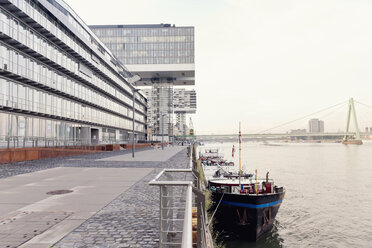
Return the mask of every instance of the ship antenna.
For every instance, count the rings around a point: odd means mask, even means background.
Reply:
[[[242,189],[241,180],[241,122],[239,122],[239,183],[240,189]]]

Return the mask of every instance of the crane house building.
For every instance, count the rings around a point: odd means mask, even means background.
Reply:
[[[131,81],[135,77],[126,68],[93,33],[66,3],[60,0],[15,0],[9,1],[1,0],[0,11],[0,147],[5,148],[19,147],[62,146],[77,144],[102,144],[127,143],[130,139],[132,134],[133,102],[133,94],[135,94],[135,136],[137,140],[146,140],[146,97],[140,93],[136,93]]]
[[[195,85],[194,41],[194,27],[190,26],[177,26],[163,23],[163,24],[121,25],[93,25],[89,27],[113,53],[121,61],[128,67],[130,71],[137,74],[142,78],[135,84],[144,89],[148,97],[147,113],[148,121],[148,127],[151,132],[151,140],[166,140],[172,141],[174,135],[173,124],[174,121],[173,114],[183,115],[181,119],[185,119],[185,112],[179,113],[175,112],[174,99],[174,90],[178,87],[190,87]]]

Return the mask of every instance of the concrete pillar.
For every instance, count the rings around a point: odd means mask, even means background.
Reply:
[[[173,122],[173,79],[163,78],[152,79],[153,85],[152,84],[151,102],[151,106],[153,113],[155,117],[154,125],[152,131],[152,135],[156,136],[160,136],[164,133],[164,136],[172,136]],[[162,121],[162,115],[166,115],[163,117],[165,121]]]
[[[82,127],[81,130],[81,140],[83,144],[88,145],[90,144],[90,127]]]

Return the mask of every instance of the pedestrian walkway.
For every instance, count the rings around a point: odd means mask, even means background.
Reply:
[[[148,185],[149,181],[153,179],[163,168],[188,168],[190,161],[186,154],[186,148],[165,162],[161,163],[161,168],[157,168],[135,184],[108,205],[55,245],[54,248],[106,247],[111,248],[133,247],[146,248],[159,247],[159,188]]]
[[[55,243],[54,247],[158,247],[158,219],[159,195],[157,187],[148,187],[148,182],[163,168],[185,168],[190,164],[184,147],[168,147],[163,150],[159,149],[150,149],[136,152],[136,160],[132,160],[130,151],[95,154],[91,156],[86,155],[61,159],[62,158],[36,162],[32,161],[10,165],[0,166],[0,180],[0,247],[27,247],[34,248],[49,247]]]
[[[135,153],[135,157],[133,158],[131,153],[127,154],[109,157],[107,158],[99,159],[99,161],[166,161],[180,151],[186,147],[179,146],[175,146],[175,147],[170,146],[168,147],[164,147],[164,151],[160,148],[142,151],[138,151]]]
[[[0,181],[0,215],[1,221],[0,232],[3,236],[0,241],[0,247],[7,247],[8,245],[16,247],[31,239],[30,244],[36,244],[39,246],[49,247],[86,220],[131,186],[137,181],[149,173],[153,169],[145,168],[67,168],[60,167],[7,178]],[[55,190],[64,191],[69,193],[52,195]],[[53,222],[57,215],[60,220]],[[36,233],[37,237],[33,238]],[[38,216],[42,216],[41,220]]]

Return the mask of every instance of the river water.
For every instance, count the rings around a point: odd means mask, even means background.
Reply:
[[[274,143],[278,146],[268,145],[257,142],[242,142],[242,160],[243,170],[253,173],[256,168],[260,177],[264,177],[268,170],[276,185],[284,186],[286,190],[286,195],[276,218],[274,229],[256,242],[249,242],[228,237],[223,237],[225,247],[256,247],[342,247],[372,247],[372,143],[366,143],[360,146],[354,145],[343,145],[339,143]],[[238,170],[238,143],[208,143],[207,141],[204,146],[199,146],[200,151],[206,148],[218,148],[219,152],[223,153],[226,159],[236,162],[234,168]],[[235,158],[232,158],[232,148],[235,144]]]

